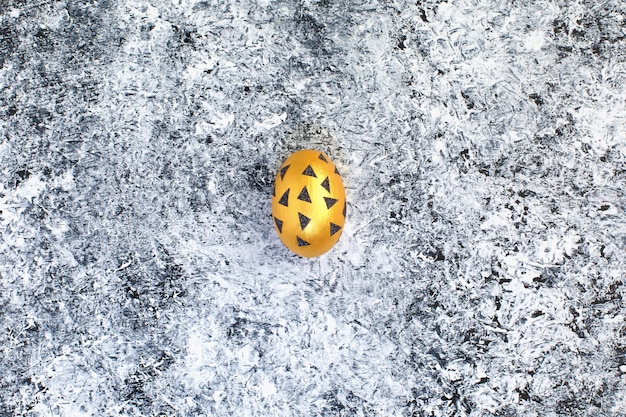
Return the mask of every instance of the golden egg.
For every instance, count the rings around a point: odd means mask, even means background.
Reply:
[[[314,257],[323,254],[332,248],[340,238],[345,223],[346,207],[345,191],[341,177],[335,166],[326,154],[313,150],[301,150],[290,155],[279,168],[275,181],[272,198],[272,214],[276,232],[285,246],[298,255],[305,257]]]

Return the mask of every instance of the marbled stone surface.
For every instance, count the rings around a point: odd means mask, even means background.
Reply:
[[[392,1],[1,0],[0,5],[0,416],[625,416],[626,410],[626,6],[622,0],[527,1],[500,0]],[[344,175],[349,211],[341,241],[325,256],[308,260],[289,253],[274,234],[269,197],[276,169],[290,152],[311,147],[328,153]]]

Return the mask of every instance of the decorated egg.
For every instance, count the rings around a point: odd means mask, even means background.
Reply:
[[[272,198],[272,213],[275,229],[282,243],[293,252],[304,257],[314,257],[325,253],[336,244],[340,237],[345,223],[346,209],[345,191],[341,177],[335,166],[326,154],[313,150],[301,150],[290,155],[279,168],[275,181]]]

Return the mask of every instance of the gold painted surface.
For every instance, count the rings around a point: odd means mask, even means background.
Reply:
[[[345,191],[341,177],[337,172],[335,166],[326,154],[313,150],[301,150],[290,155],[280,167],[276,176],[272,201],[272,213],[274,221],[274,227],[281,241],[293,252],[304,257],[314,257],[325,253],[336,244],[340,237],[344,227],[346,202]]]

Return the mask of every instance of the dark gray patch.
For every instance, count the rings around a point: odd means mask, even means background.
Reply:
[[[311,203],[311,199],[306,187],[307,186],[304,186],[297,198],[298,199],[305,202]]]
[[[16,47],[16,34],[11,26],[5,25],[7,26],[0,26],[0,68],[3,68],[5,60],[11,57]]]
[[[301,230],[304,230],[308,224],[309,224],[311,219],[301,213],[298,213]]]
[[[328,197],[324,197],[325,203],[327,207],[327,209],[329,209],[336,204],[338,200],[333,198]]]
[[[13,177],[13,185],[15,188],[19,186],[22,182],[27,180],[31,176],[31,172],[26,168],[21,168],[23,169],[18,169],[15,173]]]
[[[308,165],[303,172],[302,175],[309,176],[317,178],[317,176],[315,172],[310,165]]]
[[[331,190],[330,189],[329,179],[327,176],[321,184],[321,186],[325,189],[330,193]]]
[[[327,44],[331,41],[326,38],[324,25],[316,20],[314,16],[301,8],[296,13],[294,16],[295,23],[300,35],[298,40],[316,56],[328,54]]]
[[[258,191],[267,192],[269,187],[273,180],[273,175],[266,164],[262,163],[256,163],[256,164],[242,168],[246,175],[247,179],[252,188]]]
[[[169,405],[161,403],[158,399],[153,397],[151,386],[159,376],[161,372],[165,371],[175,362],[171,354],[155,346],[148,345],[142,349],[144,358],[154,358],[159,365],[158,370],[154,366],[139,364],[135,370],[128,376],[124,379],[124,386],[119,389],[121,399],[127,403],[127,407],[129,406],[137,409],[145,415],[160,415],[165,409],[170,412],[174,411]]]
[[[281,197],[278,203],[286,207],[288,207],[289,202],[288,201],[289,197],[289,193],[290,189],[287,189],[283,195]]]
[[[276,218],[274,218],[276,226],[280,233],[282,233],[282,231],[283,221]]]

